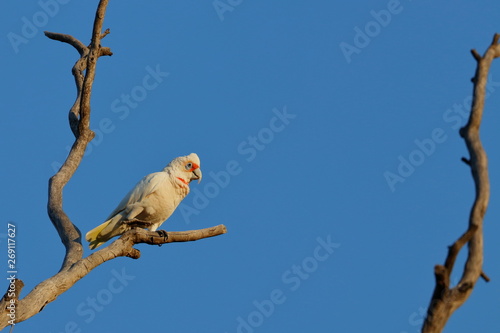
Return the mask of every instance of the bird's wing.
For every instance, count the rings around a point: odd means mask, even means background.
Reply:
[[[118,213],[124,210],[128,206],[132,204],[140,202],[148,196],[153,193],[157,190],[160,184],[162,184],[168,180],[168,174],[165,172],[157,172],[148,175],[138,182],[134,188],[126,195],[107,219],[108,220]]]

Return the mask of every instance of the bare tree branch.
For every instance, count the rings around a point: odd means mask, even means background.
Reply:
[[[45,31],[45,35],[49,38],[55,40],[70,44],[80,53],[80,57],[72,68],[72,73],[74,77],[77,91],[77,95],[75,103],[71,108],[68,116],[70,127],[76,139],[79,135],[78,129],[80,117],[80,111],[81,97],[85,75],[84,72],[87,67],[89,51],[89,47],[85,46],[81,41],[70,35]],[[111,56],[112,54],[111,50],[107,47],[100,47],[100,56]],[[101,36],[101,39],[111,32],[108,28]]]
[[[470,51],[477,62],[477,67],[473,83],[473,99],[469,121],[460,131],[460,135],[464,140],[470,155],[470,159],[463,159],[470,167],[475,186],[476,196],[470,213],[468,230],[450,247],[444,266],[438,264],[435,269],[436,284],[422,329],[422,333],[436,333],[441,332],[454,311],[460,307],[469,297],[479,277],[489,281],[489,279],[482,270],[483,260],[483,220],[488,206],[490,191],[487,156],[481,144],[479,131],[483,113],[486,94],[486,86],[489,69],[493,60],[500,55],[499,34],[495,34],[491,44],[482,57],[476,50]],[[450,288],[450,276],[458,253],[465,244],[468,244],[468,253],[462,277],[456,286]]]
[[[70,35],[64,34],[45,31],[44,32],[44,33],[48,38],[66,43],[67,43],[73,46],[79,52],[80,56],[84,56],[85,52],[88,50],[87,48],[82,42]]]
[[[87,257],[76,262],[72,267],[62,270],[52,277],[40,283],[25,297],[16,303],[16,323],[21,322],[40,312],[44,307],[70,288],[78,281],[85,276],[95,268],[107,261],[120,257],[129,257],[135,259],[140,258],[140,251],[133,247],[135,244],[144,243],[156,245],[175,242],[181,242],[194,241],[223,234],[227,232],[225,225],[219,225],[214,227],[197,230],[178,232],[168,232],[166,239],[157,232],[153,232],[142,229],[134,229],[125,233],[107,247],[93,253]],[[8,325],[8,316],[0,316],[0,330]],[[0,307],[8,312],[8,306],[10,299],[5,297],[0,303]],[[19,279],[17,283],[22,283]]]
[[[77,94],[76,100],[69,113],[69,125],[75,137],[75,141],[66,160],[59,170],[49,181],[48,214],[65,247],[65,256],[61,267],[58,273],[35,286],[23,299],[19,298],[21,290],[24,285],[22,281],[16,278],[12,279],[5,295],[0,301],[0,309],[6,314],[0,317],[0,330],[8,326],[11,318],[15,324],[26,320],[40,312],[47,304],[53,301],[96,267],[109,260],[124,256],[136,259],[140,258],[140,251],[134,248],[135,244],[143,243],[158,245],[174,242],[193,241],[226,233],[226,228],[222,225],[204,229],[179,232],[165,232],[168,238],[157,232],[152,232],[142,229],[134,229],[127,232],[108,246],[83,259],[83,250],[80,230],[73,224],[63,209],[63,189],[71,178],[81,162],[88,144],[93,139],[94,134],[90,129],[90,117],[91,111],[90,104],[92,88],[95,76],[96,64],[99,57],[112,55],[111,49],[101,46],[101,39],[110,33],[108,29],[102,33],[102,28],[108,0],[100,0],[96,13],[91,42],[88,47],[72,36],[53,32],[45,32],[46,37],[72,45],[79,53],[80,57],[72,68],[72,73],[75,79]],[[8,316],[11,310],[8,306],[15,303],[15,319]]]
[[[15,278],[9,278],[9,284],[6,293],[0,301],[0,309],[6,309],[5,317],[7,317],[7,320],[14,320],[16,316],[16,308],[17,310],[19,300],[18,299],[21,291],[24,286],[24,282],[19,279]]]
[[[136,244],[143,243],[154,245],[160,245],[175,242],[182,242],[195,241],[200,239],[212,237],[227,233],[227,228],[223,225],[219,225],[213,227],[202,229],[178,232],[168,232],[168,238],[163,237],[157,232],[153,232],[138,228],[137,229],[133,229],[125,233],[116,241],[109,246],[101,250],[94,253],[97,256],[106,256],[110,253],[115,253],[120,255],[118,256],[126,256],[137,260],[140,256],[140,252],[136,249],[132,247]]]
[[[88,49],[88,55],[85,56],[86,60],[85,76],[82,84],[79,109],[78,130],[76,139],[66,160],[58,172],[49,180],[49,191],[48,214],[52,222],[56,228],[63,243],[66,249],[66,254],[61,269],[62,270],[72,265],[77,261],[81,259],[83,255],[83,250],[81,242],[81,234],[78,228],[73,224],[65,213],[62,206],[63,188],[71,178],[82,160],[87,144],[93,139],[94,133],[89,129],[90,121],[90,105],[91,91],[94,78],[96,65],[99,54],[101,31],[103,22],[105,10],[109,0],[101,0],[97,9],[91,43]],[[64,38],[75,44],[81,47],[81,43],[75,43],[73,39]]]

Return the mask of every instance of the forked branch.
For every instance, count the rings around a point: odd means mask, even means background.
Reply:
[[[9,325],[9,321],[19,323],[37,314],[49,303],[53,301],[96,267],[109,260],[119,257],[126,256],[136,259],[140,257],[140,252],[132,246],[141,243],[160,245],[166,243],[192,241],[223,234],[227,232],[225,226],[221,225],[210,228],[180,232],[167,232],[168,239],[156,232],[152,232],[141,229],[134,229],[127,232],[108,246],[84,258],[80,231],[71,221],[63,209],[63,189],[75,172],[81,162],[88,144],[93,139],[94,134],[90,129],[90,104],[92,88],[95,76],[96,64],[99,57],[112,55],[111,49],[101,46],[101,40],[109,33],[109,29],[102,33],[102,28],[108,0],[100,0],[97,8],[90,45],[86,46],[80,41],[72,36],[64,34],[49,32],[45,32],[46,37],[72,45],[80,55],[72,70],[75,80],[77,95],[75,102],[69,113],[69,125],[75,137],[75,140],[67,158],[61,168],[49,181],[49,195],[47,208],[50,219],[56,229],[65,248],[65,256],[61,267],[58,273],[40,283],[23,298],[19,298],[21,290],[24,285],[22,281],[16,278],[12,279],[5,295],[0,301],[0,307],[5,315],[0,316],[0,330]],[[12,304],[16,305],[13,316],[8,316],[12,311],[8,306]]]
[[[63,209],[63,188],[69,181],[80,164],[88,144],[93,139],[94,134],[90,129],[90,103],[92,86],[95,76],[96,63],[101,53],[101,31],[108,0],[101,0],[98,5],[90,47],[86,48],[75,38],[67,35],[48,33],[51,38],[66,42],[75,47],[81,56],[77,64],[80,68],[74,72],[77,89],[77,100],[70,113],[70,126],[76,138],[67,158],[57,173],[50,179],[49,184],[48,214],[60,237],[66,251],[61,270],[69,267],[82,258],[83,254],[80,231],[71,221]],[[86,71],[83,77],[83,70]]]
[[[422,329],[422,333],[436,333],[441,332],[454,311],[460,307],[469,297],[479,277],[483,277],[488,282],[489,278],[482,272],[483,260],[483,222],[489,200],[490,191],[487,156],[481,144],[479,131],[483,113],[486,94],[486,86],[489,69],[493,60],[500,56],[499,34],[495,34],[493,41],[482,57],[476,50],[470,51],[477,62],[476,72],[473,80],[473,98],[470,116],[468,122],[460,131],[460,135],[464,140],[470,155],[466,164],[470,166],[475,188],[476,196],[470,213],[468,229],[450,248],[444,265],[436,265],[435,270],[436,284]],[[450,286],[450,277],[458,253],[465,244],[468,244],[468,253],[462,276],[457,285],[453,287]]]
[[[7,315],[10,311],[8,306],[13,298],[16,307],[15,318],[15,322],[18,323],[30,318],[40,312],[44,307],[70,288],[78,281],[89,273],[95,268],[108,261],[120,257],[129,257],[135,259],[140,258],[140,251],[133,247],[137,244],[144,243],[154,245],[159,245],[168,243],[194,241],[223,234],[227,232],[225,225],[219,225],[214,227],[202,229],[179,232],[168,232],[166,238],[155,232],[148,231],[144,229],[134,229],[127,232],[108,246],[100,250],[93,253],[87,257],[77,261],[71,268],[61,270],[55,275],[37,285],[27,296],[20,300],[15,297],[10,297],[7,292],[0,302],[0,308],[5,309],[5,316],[0,316],[0,330],[7,326],[9,318]],[[18,296],[23,284],[21,280],[15,280]]]

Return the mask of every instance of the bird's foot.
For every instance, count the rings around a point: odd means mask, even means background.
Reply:
[[[165,242],[168,238],[168,234],[166,230],[158,230],[156,231],[159,235],[160,236],[164,238],[164,240]],[[162,245],[163,244],[159,244],[160,248]]]

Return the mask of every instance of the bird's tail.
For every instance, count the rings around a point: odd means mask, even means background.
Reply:
[[[111,224],[111,220],[109,220],[93,229],[86,234],[86,240],[90,243],[89,246],[92,250],[98,247],[106,242],[109,238],[106,238],[102,237],[101,232],[103,229],[107,227],[110,222]]]

